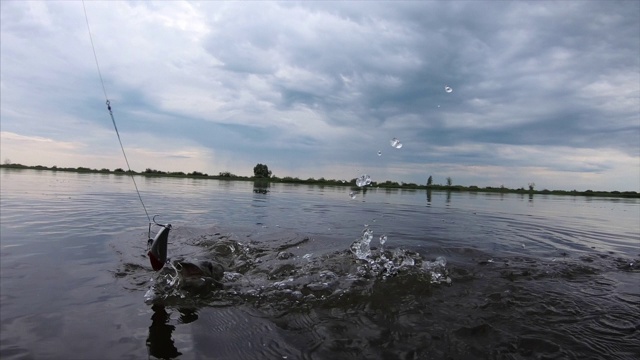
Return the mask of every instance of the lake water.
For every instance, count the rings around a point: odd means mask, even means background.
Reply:
[[[153,273],[147,258],[147,219],[129,176],[2,169],[0,203],[0,359],[137,359],[146,358],[223,359],[637,359],[640,352],[640,200],[634,199],[507,194],[366,189],[350,199],[349,188],[282,184],[261,185],[250,182],[136,177],[146,207],[163,223],[171,223],[169,258],[188,261],[211,260],[224,266],[224,278],[215,287],[171,288],[166,273]],[[388,239],[381,250],[379,239],[384,233]],[[372,235],[370,246],[361,243]]]

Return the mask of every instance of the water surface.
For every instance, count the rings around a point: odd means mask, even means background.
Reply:
[[[145,300],[145,294],[165,280],[151,270],[146,257],[147,219],[128,176],[2,169],[0,203],[0,358],[5,359],[137,359],[142,358],[221,359],[382,359],[447,358],[458,359],[587,358],[635,359],[640,345],[640,200],[632,199],[481,193],[469,193],[368,189],[351,200],[349,188],[190,179],[136,177],[147,208],[161,222],[173,223],[168,254],[173,258],[217,261],[226,271],[221,287],[177,290]],[[366,228],[373,233],[370,256],[359,260],[349,249]],[[428,267],[440,257],[447,261],[443,269]],[[383,233],[389,237],[382,252],[377,238]],[[434,282],[433,272],[451,280]]]

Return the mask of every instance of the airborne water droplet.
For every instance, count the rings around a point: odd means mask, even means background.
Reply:
[[[363,174],[365,175],[362,175],[358,178],[356,180],[356,185],[359,187],[367,186],[367,185],[371,184],[371,179],[369,175]]]
[[[359,259],[365,259],[371,255],[370,243],[373,237],[373,231],[365,227],[362,234],[361,238],[356,239],[351,245],[350,248],[353,254]]]
[[[398,149],[402,148],[403,145],[402,144],[398,139],[394,137],[394,138],[390,140],[390,142],[391,146]]]
[[[453,89],[451,87],[447,86],[446,85],[444,89],[445,91],[445,92],[449,93],[453,92]]]
[[[380,156],[382,155],[382,152],[380,151],[378,151],[377,155]]]
[[[356,193],[352,191],[349,193],[349,195],[351,199],[355,199],[356,197]]]
[[[387,240],[387,236],[384,234],[382,235],[381,235],[379,239],[380,245],[384,245],[385,244]]]

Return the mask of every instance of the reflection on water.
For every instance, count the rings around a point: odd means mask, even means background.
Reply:
[[[269,188],[271,184],[269,181],[265,180],[258,180],[253,182],[253,191],[254,193],[265,194],[269,192]]]
[[[157,292],[149,305],[143,295],[166,279],[150,270],[146,253],[147,221],[127,176],[2,170],[0,174],[1,193],[0,280],[0,358],[5,359],[40,358],[222,358],[237,359],[416,358],[495,359],[510,358],[634,358],[639,347],[640,261],[640,202],[636,199],[616,199],[514,194],[473,193],[364,188],[353,201],[348,188],[171,178],[146,178],[138,184],[150,212],[175,225],[168,244],[171,259],[216,262],[225,269],[220,286],[198,286],[198,280],[169,293]],[[384,233],[387,237],[382,250],[377,238]]]
[[[169,314],[163,305],[159,304],[152,304],[153,315],[151,316],[152,323],[149,329],[149,335],[146,342],[149,354],[150,355],[160,359],[171,358],[175,358],[182,354],[175,346],[172,336],[175,326],[167,324],[170,322]]]
[[[148,331],[148,336],[146,340],[148,355],[159,359],[167,359],[176,358],[183,354],[176,346],[173,336],[176,326],[171,324],[171,311],[176,311],[179,313],[178,324],[189,324],[199,319],[198,310],[189,308],[167,309],[163,304],[155,303],[151,305],[152,314],[151,317],[151,324]]]

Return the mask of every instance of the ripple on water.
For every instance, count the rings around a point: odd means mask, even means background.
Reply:
[[[593,325],[599,332],[616,336],[629,335],[634,333],[640,330],[640,324],[636,323],[632,320],[629,319],[627,314],[613,313],[607,313],[596,319],[596,324]]]
[[[616,292],[614,295],[616,299],[620,301],[629,305],[638,306],[640,303],[640,294],[636,293],[622,292]]]
[[[194,350],[207,358],[238,358],[249,359],[272,358],[295,358],[296,350],[283,338],[283,331],[276,326],[271,320],[263,319],[260,315],[240,307],[233,307],[211,308],[202,308],[198,313],[198,320],[193,323],[194,329],[192,333]]]

